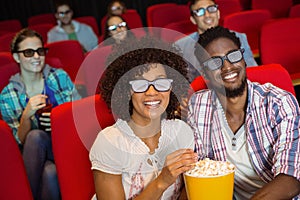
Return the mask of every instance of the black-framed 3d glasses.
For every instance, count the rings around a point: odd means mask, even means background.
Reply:
[[[26,49],[17,51],[14,53],[24,53],[22,54],[26,57],[33,57],[35,53],[35,52],[40,56],[45,56],[48,50],[48,48],[40,47],[42,48],[35,49],[37,50],[31,49]]]
[[[243,58],[244,49],[239,49],[231,51],[224,56],[216,56],[212,57],[206,61],[204,63],[203,61],[203,66],[208,69],[212,71],[215,70],[219,69],[224,65],[224,61],[227,60],[232,64],[236,63],[242,60]]]
[[[137,93],[139,93],[146,92],[149,88],[151,85],[159,92],[166,92],[170,90],[172,85],[173,80],[171,79],[167,79],[163,78],[161,79],[157,79],[153,81],[149,81],[144,79],[137,80],[133,80],[129,82],[133,91]]]
[[[205,15],[205,12],[208,11],[209,13],[213,13],[217,12],[218,8],[218,6],[216,3],[215,5],[211,5],[205,8],[201,7],[199,9],[195,10],[192,11],[194,15],[199,17]]]
[[[58,12],[58,16],[61,17],[65,17],[63,16],[67,15],[73,11],[71,10],[67,10],[63,12]]]
[[[112,11],[121,10],[124,8],[121,6],[112,6],[111,9]]]
[[[109,32],[110,31],[114,31],[117,30],[118,26],[119,28],[126,27],[127,23],[126,25],[126,22],[122,22],[116,25],[112,25],[108,27]]]

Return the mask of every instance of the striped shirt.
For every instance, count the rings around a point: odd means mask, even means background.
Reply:
[[[248,81],[248,94],[245,123],[245,129],[247,134],[246,141],[249,156],[255,171],[263,181],[267,183],[274,179],[278,174],[283,173],[295,177],[300,181],[300,143],[299,130],[300,110],[296,98],[291,94],[281,89],[276,87],[269,83],[262,85]],[[189,102],[189,107],[188,122],[194,131],[196,150],[200,156],[207,156],[212,159],[221,160],[226,160],[226,150],[224,136],[222,130],[221,122],[216,111],[216,105],[217,97],[214,91],[210,90],[202,90],[193,94]]]

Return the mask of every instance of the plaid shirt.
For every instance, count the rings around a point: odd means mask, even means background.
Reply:
[[[2,91],[0,95],[0,107],[3,120],[12,128],[14,136],[20,145],[20,141],[16,133],[20,124],[20,120],[23,112],[27,104],[26,99],[27,98],[26,93],[25,86],[21,80],[19,73],[11,77],[10,82]],[[46,77],[46,83],[49,88],[54,92],[54,96],[58,104],[59,105],[63,103],[79,99],[81,98],[76,89],[74,85],[69,77],[66,72],[60,69],[52,68],[46,65],[43,71],[44,77]],[[32,129],[37,128],[38,126],[37,119],[33,117],[32,120]]]
[[[247,142],[248,154],[256,172],[265,183],[270,182],[274,177],[280,173],[286,174],[295,177],[300,181],[300,146],[299,127],[300,113],[298,104],[296,98],[291,94],[276,87],[269,83],[262,85],[248,81],[248,95],[245,124],[245,129],[247,136]],[[213,159],[220,160],[226,160],[226,149],[220,120],[216,111],[216,105],[217,97],[213,90],[202,90],[195,93],[190,99],[189,106],[188,122],[194,130],[195,141],[196,145],[196,150],[200,156],[205,155]]]

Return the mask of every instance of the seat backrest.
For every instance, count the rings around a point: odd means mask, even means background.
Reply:
[[[4,51],[0,52],[0,67],[4,65],[9,64],[13,62],[15,62],[11,54],[11,52],[7,51]]]
[[[10,45],[16,33],[14,32],[10,32],[8,33],[3,34],[5,35],[0,36],[0,51],[10,51]]]
[[[14,61],[7,64],[0,66],[0,93],[3,89],[9,82],[10,77],[15,74],[21,71],[18,65],[15,61]]]
[[[20,20],[16,19],[12,19],[10,20],[1,20],[0,23],[0,30],[2,31],[17,32],[21,30],[22,28],[22,26]]]
[[[162,6],[157,6],[157,4],[155,8],[157,9],[152,10],[152,12],[151,19],[149,19],[150,25],[148,24],[149,27],[163,27],[170,23],[184,20],[188,20],[190,18],[190,14],[189,7],[186,5],[176,5],[178,4],[173,5],[165,6],[165,4],[158,4]]]
[[[47,35],[50,29],[53,28],[54,25],[52,24],[34,24],[36,25],[32,25],[28,26],[28,28],[34,30],[40,34],[41,34],[41,35],[43,39],[44,43],[47,43],[47,37],[48,37]]]
[[[289,11],[293,4],[293,0],[256,0],[252,0],[252,1],[251,5],[252,9],[266,9],[270,11],[272,16],[272,18],[281,18],[288,17]]]
[[[27,24],[28,22],[28,26],[30,26],[38,24],[49,24],[56,25],[56,21],[55,17],[53,13],[42,13],[44,14],[40,14],[28,17]]]
[[[245,33],[247,36],[248,42],[252,51],[254,55],[259,55],[259,41],[261,29],[262,25],[266,22],[271,19],[271,13],[267,10],[246,10],[248,11],[243,11],[231,14],[224,17],[223,26],[230,29],[238,32]]]
[[[132,29],[139,28],[143,27],[143,25],[141,17],[137,11],[138,10],[133,9],[129,9],[123,14],[122,15],[122,16],[127,23],[129,28]]]
[[[170,42],[174,42],[189,34],[194,32],[197,31],[197,27],[189,20],[181,20],[183,21],[174,22],[167,25],[163,27],[164,28],[160,30],[160,38],[166,41]]]
[[[65,200],[74,200],[91,199],[95,191],[91,166],[89,159],[89,151],[99,131],[113,124],[114,120],[104,101],[101,98],[99,94],[95,96],[92,96],[76,101],[63,104],[54,108],[51,114],[52,134],[52,140],[53,150],[62,197]]]
[[[262,64],[276,63],[280,64],[287,69],[291,76],[296,73],[300,73],[300,53],[299,49],[300,43],[300,18],[285,18],[283,19],[277,19],[263,25],[261,30],[260,45],[260,56]]]
[[[164,22],[164,18],[168,15],[164,14],[164,10],[169,8],[174,7],[178,4],[174,3],[162,3],[160,4],[155,4],[147,7],[146,14],[147,26],[150,27],[162,27],[170,22],[166,23]],[[163,22],[161,23],[160,21],[162,20]]]
[[[293,18],[296,17],[300,17],[300,4],[295,4],[297,5],[293,5],[290,9],[289,13],[289,17]]]
[[[11,200],[19,199],[26,200],[33,200],[33,199],[28,179],[26,173],[22,157],[19,149],[15,139],[11,130],[7,124],[2,120],[0,120],[0,158],[1,162],[0,169],[0,175],[1,179],[0,180],[0,199]]]
[[[61,62],[63,65],[63,69],[68,73],[70,77],[73,82],[77,79],[76,78],[79,68],[85,57],[81,46],[79,42],[76,40],[64,40],[62,41],[58,41],[46,44],[45,46],[49,48],[49,50],[47,54],[47,57],[54,57],[59,58]]]
[[[83,76],[84,78],[84,84],[86,87],[88,97],[89,96],[94,95],[99,92],[98,91],[98,83],[106,67],[106,60],[110,53],[111,53],[112,47],[113,46],[101,46],[96,49],[92,51],[87,55],[82,64],[80,68],[79,74]]]
[[[258,82],[262,84],[269,82],[278,87],[292,93],[294,95],[296,95],[294,87],[290,76],[285,68],[279,64],[266,64],[268,65],[263,65],[252,67],[250,67],[246,68],[247,74],[248,79],[252,81],[253,82]],[[207,86],[202,76],[198,76],[191,84],[191,86],[194,91],[202,90],[203,89],[207,89]]]
[[[216,4],[218,4],[218,8],[220,11],[220,16],[219,25],[223,25],[224,18],[229,15],[235,13],[243,11],[239,0],[215,0]]]
[[[93,16],[83,16],[75,18],[76,21],[89,25],[93,30],[96,35],[99,36],[100,32],[99,34],[99,29],[97,21],[95,17]]]

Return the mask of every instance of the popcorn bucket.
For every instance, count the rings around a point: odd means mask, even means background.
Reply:
[[[191,200],[232,200],[233,196],[234,178],[234,172],[224,175],[215,176],[199,177],[195,177],[190,175],[184,174],[184,178],[186,191],[188,199]]]
[[[184,179],[187,196],[189,200],[232,200],[233,196],[234,182],[234,166],[229,163],[222,163],[218,161],[205,160],[200,164],[204,166],[197,167],[193,170],[189,172],[184,173]],[[219,162],[218,165],[223,165],[222,168],[224,168],[224,164],[226,165],[230,165],[231,169],[228,171],[222,171],[221,167],[219,171],[215,164]],[[206,169],[208,171],[212,169],[212,165],[214,170],[218,171],[213,173],[215,175],[209,174],[209,175],[205,173]]]

